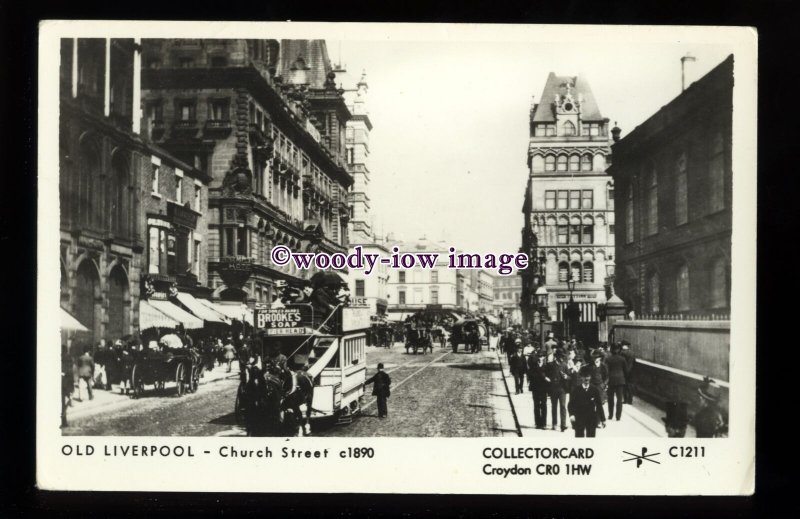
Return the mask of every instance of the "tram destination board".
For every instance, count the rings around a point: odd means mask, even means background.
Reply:
[[[256,309],[254,322],[257,329],[263,330],[269,335],[300,335],[312,333],[313,313],[313,309],[308,305],[297,305],[289,307],[270,309]]]

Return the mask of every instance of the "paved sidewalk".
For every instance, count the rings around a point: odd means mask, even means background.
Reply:
[[[607,420],[605,429],[597,429],[597,437],[666,437],[664,425],[660,418],[665,415],[663,411],[639,398],[634,398],[634,405],[624,405],[621,421]],[[559,430],[545,429],[536,429],[534,424],[532,395],[528,389],[526,376],[524,393],[518,395],[510,394],[511,401],[519,424],[522,436],[553,437],[569,435],[571,438],[574,434],[569,424],[567,430],[563,432]],[[505,380],[510,392],[515,387],[513,377],[510,373],[506,355],[498,350],[498,355]],[[550,403],[548,397],[547,421],[548,427],[552,425],[552,419]],[[694,429],[690,425],[687,429],[686,437],[695,437]]]
[[[81,382],[80,395],[84,400],[77,400],[79,392],[77,387],[73,393],[72,406],[67,409],[67,419],[81,418],[101,412],[115,411],[135,404],[137,400],[128,395],[121,394],[118,385],[114,384],[111,391],[93,388],[93,399],[89,401],[85,388]],[[210,371],[204,371],[199,382],[200,386],[228,378],[238,377],[239,373],[238,361],[233,361],[231,372],[228,374],[226,365],[217,366]],[[166,391],[174,390],[174,384],[167,383]],[[152,386],[147,387],[152,390]]]

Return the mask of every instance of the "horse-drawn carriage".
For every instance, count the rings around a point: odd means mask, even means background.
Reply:
[[[453,353],[457,352],[459,344],[464,344],[465,350],[471,353],[475,353],[482,350],[483,345],[488,345],[488,331],[486,326],[480,319],[463,319],[453,324],[450,336]]]
[[[194,392],[197,388],[202,367],[198,356],[186,348],[176,349],[167,348],[161,351],[147,350],[138,353],[132,364],[130,378],[134,398],[139,398],[143,396],[147,385],[152,385],[156,391],[163,392],[166,387],[167,383],[174,382],[177,396],[181,396],[186,392]]]
[[[405,349],[408,354],[411,350],[415,355],[421,349],[424,355],[429,349],[432,354],[433,350],[433,344],[430,329],[426,326],[414,323],[406,323],[405,344]]]
[[[359,411],[359,398],[363,395],[366,370],[366,331],[370,325],[368,308],[350,307],[346,295],[333,308],[325,309],[311,303],[287,303],[281,308],[256,307],[254,323],[257,336],[249,359],[242,369],[235,407],[236,418],[250,436],[291,436],[301,430],[303,434],[310,434],[311,418],[337,418],[340,423],[347,422]],[[328,289],[337,295],[336,283]]]

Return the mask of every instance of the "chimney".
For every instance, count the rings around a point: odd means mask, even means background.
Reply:
[[[620,139],[621,129],[617,126],[617,122],[615,120],[615,126],[611,129],[612,138],[615,143],[619,141]]]
[[[686,62],[696,62],[696,58],[687,52],[685,56],[681,57],[681,79],[682,93],[686,87]]]

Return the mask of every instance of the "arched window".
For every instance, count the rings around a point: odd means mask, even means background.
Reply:
[[[561,172],[566,171],[567,171],[568,163],[568,159],[566,155],[559,155],[557,159],[557,171]]]
[[[577,155],[571,155],[569,158],[569,170],[572,171],[579,171],[580,169],[580,157]]]
[[[725,261],[722,257],[718,257],[712,261],[710,272],[711,286],[711,307],[716,308],[724,308],[729,306],[728,297],[728,280],[727,267]]]
[[[684,263],[678,267],[676,275],[676,297],[677,309],[680,311],[684,311],[689,310],[690,305],[689,300],[689,292],[690,288],[689,283],[689,272],[688,265]]]
[[[108,295],[108,319],[107,336],[113,340],[120,338],[128,333],[127,325],[128,317],[129,289],[127,276],[124,270],[121,266],[117,265],[111,272],[109,276]]]
[[[589,261],[586,262],[584,262],[583,269],[583,278],[584,282],[589,283],[594,283],[594,270],[593,263]]]
[[[531,171],[537,172],[544,171],[545,165],[543,156],[537,154],[532,157],[531,166]]]
[[[651,164],[645,175],[646,203],[646,210],[645,214],[646,220],[646,235],[652,235],[658,233],[658,186],[657,171],[654,164]]]
[[[581,170],[584,171],[591,171],[592,169],[592,159],[591,154],[584,154],[581,158]]]
[[[658,313],[660,310],[660,302],[659,298],[660,292],[660,280],[658,272],[652,271],[647,279],[647,311],[654,313]]]
[[[675,225],[681,225],[687,223],[688,219],[688,204],[687,169],[687,156],[684,151],[679,156],[676,162],[675,181]]]
[[[111,206],[111,214],[112,228],[118,234],[124,237],[128,235],[129,214],[128,191],[129,180],[128,157],[124,152],[119,151],[114,154],[112,161],[112,174],[114,189],[114,196]]]
[[[78,193],[79,193],[78,207],[77,213],[82,216],[82,222],[88,226],[92,226],[92,216],[95,211],[95,206],[100,200],[96,200],[94,183],[96,177],[100,175],[100,156],[96,146],[90,139],[86,138],[81,141],[80,148],[80,155],[79,168],[80,168]]]
[[[555,171],[556,167],[555,161],[556,162],[555,158],[553,155],[549,155],[545,157],[545,171]]]
[[[625,233],[626,243],[632,243],[634,240],[634,196],[633,179],[631,179],[631,183],[627,185],[625,205]]]
[[[77,282],[75,286],[73,311],[76,318],[89,329],[89,339],[93,345],[95,341],[100,338],[96,336],[98,331],[99,317],[99,309],[97,304],[99,297],[99,278],[96,267],[92,261],[88,259],[84,259],[79,266],[77,270]]]
[[[576,261],[571,264],[570,275],[571,279],[575,280],[577,282],[582,282],[582,268],[581,263]]]
[[[569,265],[567,262],[563,261],[559,263],[558,281],[562,283],[566,283],[569,278]]]
[[[567,136],[574,136],[576,133],[576,129],[574,124],[570,121],[566,121],[563,126],[564,130],[564,135]]]

